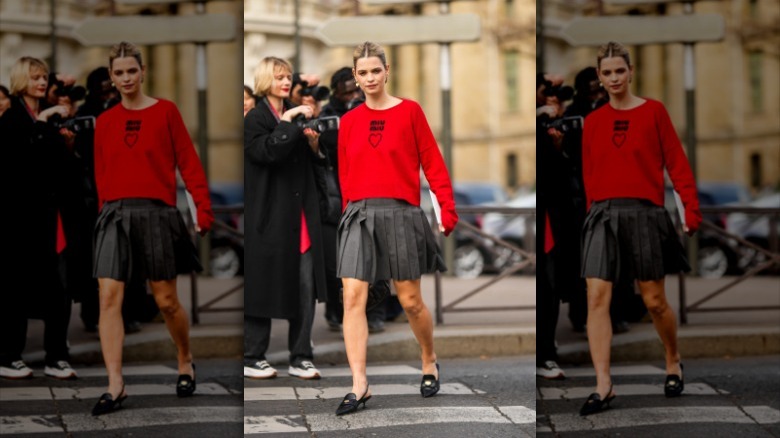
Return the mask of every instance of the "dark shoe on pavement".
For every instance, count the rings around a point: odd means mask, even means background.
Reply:
[[[136,333],[141,331],[141,323],[138,321],[133,320],[126,323],[125,324],[125,333],[127,334],[131,334]]]
[[[22,360],[19,360],[8,363],[0,364],[0,377],[11,379],[24,379],[33,377],[33,372]]]
[[[595,392],[590,395],[580,410],[580,415],[585,416],[601,412],[610,407],[611,401],[615,399],[616,395],[612,391],[612,385],[603,401],[600,395]]]
[[[97,403],[92,410],[92,415],[97,416],[113,412],[119,409],[126,398],[127,400],[127,395],[123,386],[120,394],[115,401],[111,394],[107,392],[101,395]]]
[[[367,395],[368,393],[368,385],[366,391],[358,400],[356,394],[352,393],[348,393],[338,407],[336,413],[337,416],[339,416],[357,411],[360,405],[362,404],[365,410],[365,404],[371,397],[371,395]]]
[[[338,318],[332,315],[328,316],[326,316],[326,322],[330,330],[336,332],[340,332],[342,329],[342,325]]]
[[[682,376],[674,375],[667,375],[666,378],[664,387],[665,397],[676,397],[681,395],[684,389],[684,381]],[[682,374],[683,366],[680,362],[681,375]]]
[[[558,365],[555,361],[549,360],[541,364],[536,366],[536,376],[551,380],[565,379],[565,375],[562,369]]]
[[[297,365],[290,365],[288,369],[288,375],[298,377],[305,380],[318,379],[321,377],[319,370],[317,369],[311,361],[303,361]]]
[[[385,331],[385,326],[384,321],[380,320],[369,320],[368,323],[368,329],[369,333],[379,333]]]
[[[433,375],[423,375],[420,387],[421,394],[423,398],[431,397],[435,395],[439,392],[440,388],[440,374],[439,365],[440,364],[436,363],[437,374],[439,374],[438,378]]]
[[[186,374],[179,375],[177,381],[176,391],[178,397],[188,397],[192,396],[196,389],[196,381],[194,376],[195,370],[195,366],[193,362],[192,366],[193,372],[193,376]]]
[[[617,321],[613,324],[613,332],[614,334],[618,334],[625,333],[630,331],[630,327],[627,321],[621,320]]]
[[[60,360],[55,363],[51,364],[45,366],[44,374],[47,376],[52,377],[63,380],[76,379],[77,375],[76,371],[72,368],[68,362],[63,360]]]

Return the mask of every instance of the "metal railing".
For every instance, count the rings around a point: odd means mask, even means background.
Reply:
[[[200,322],[199,313],[234,312],[239,311],[243,312],[243,307],[213,307],[213,306],[231,295],[240,291],[244,288],[244,282],[242,281],[238,284],[221,293],[216,297],[201,305],[199,304],[198,289],[198,274],[193,271],[190,275],[191,279],[191,301],[192,305],[191,314],[192,323],[197,324]],[[216,218],[211,232],[218,230],[222,230],[236,237],[243,239],[245,233]],[[233,205],[231,206],[216,206],[212,208],[215,216],[222,214],[243,214],[244,210],[244,205]],[[188,224],[194,237],[195,232],[190,218],[188,216]],[[201,263],[210,263],[206,260]]]
[[[749,268],[740,276],[691,304],[687,304],[687,298],[685,284],[685,274],[681,273],[679,277],[680,288],[679,299],[680,324],[688,324],[688,313],[701,312],[739,311],[778,310],[780,306],[738,306],[700,307],[705,303],[724,293],[738,284],[772,267],[780,268],[780,256],[778,238],[778,224],[780,220],[780,208],[734,207],[701,207],[702,215],[741,213],[752,215],[766,215],[768,220],[768,249],[760,246],[726,230],[705,219],[702,223],[701,231],[708,230],[716,234],[721,239],[736,242],[736,251],[743,251],[747,249],[763,255],[767,259]]]
[[[458,215],[494,213],[510,215],[526,215],[525,234],[523,238],[523,244],[528,250],[519,247],[513,243],[490,234],[465,221],[460,221],[455,230],[462,230],[477,239],[487,239],[500,247],[511,251],[513,255],[520,256],[517,260],[502,267],[497,275],[451,302],[444,304],[440,273],[435,273],[435,312],[436,324],[444,324],[444,313],[487,311],[535,310],[536,306],[475,306],[469,307],[457,306],[461,303],[483,291],[494,284],[527,267],[536,267],[535,236],[536,208],[488,207],[461,207],[457,209]],[[512,261],[513,257],[509,256],[507,260]]]

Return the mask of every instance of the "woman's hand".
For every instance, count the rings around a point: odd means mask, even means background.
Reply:
[[[300,105],[296,107],[289,110],[285,111],[280,119],[285,121],[290,122],[299,115],[303,115],[307,119],[311,118],[313,114],[312,108],[306,105]]]
[[[306,128],[303,132],[307,139],[310,147],[315,154],[319,154],[319,141],[320,133],[317,132],[310,128]]]
[[[65,143],[68,148],[68,149],[72,151],[75,141],[76,134],[68,129],[66,128],[60,128],[59,133],[65,139]]]
[[[69,114],[69,108],[64,105],[55,105],[43,111],[38,115],[37,119],[38,121],[47,122],[50,117],[55,114],[59,114],[63,118],[67,118]]]

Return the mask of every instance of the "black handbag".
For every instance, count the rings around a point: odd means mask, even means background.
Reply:
[[[384,303],[387,298],[391,295],[389,280],[381,280],[369,285],[366,307],[367,312]],[[340,289],[339,299],[343,306],[343,289]]]

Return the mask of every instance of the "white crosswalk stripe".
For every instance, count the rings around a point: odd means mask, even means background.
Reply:
[[[411,366],[368,366],[367,373],[372,382],[382,375],[381,383],[372,383],[370,387],[373,399],[356,415],[335,416],[335,403],[317,404],[317,400],[338,400],[351,390],[351,386],[345,386],[350,380],[351,373],[348,367],[320,368],[323,378],[314,384],[293,379],[266,381],[253,381],[244,388],[245,413],[244,420],[244,435],[288,434],[390,428],[402,426],[449,423],[454,424],[466,423],[509,426],[530,425],[531,431],[536,420],[536,411],[530,407],[516,405],[494,406],[486,401],[486,392],[459,382],[443,382],[439,393],[432,403],[439,397],[452,396],[444,406],[420,406],[398,407],[407,404],[403,400],[420,400],[419,383],[411,383],[409,376],[414,376],[413,381],[417,382],[422,371]],[[265,415],[269,401],[292,402],[299,401],[303,412],[287,415],[273,414]]]
[[[356,415],[338,417],[332,414],[315,414],[306,416],[306,421],[313,432],[352,430],[421,424],[454,423],[529,424],[535,422],[535,412],[523,406],[495,407],[426,407],[379,409],[368,409]],[[301,416],[254,416],[245,418],[244,434],[303,432],[307,431]]]
[[[41,433],[59,434],[81,432],[90,432],[159,426],[171,426],[191,424],[210,424],[214,427],[221,424],[241,422],[244,413],[239,391],[229,389],[221,384],[208,381],[198,383],[196,392],[197,404],[194,399],[177,399],[175,393],[175,377],[179,372],[174,368],[159,365],[139,366],[127,366],[123,368],[128,399],[119,410],[109,416],[93,417],[90,411],[94,403],[106,389],[105,369],[101,367],[78,369],[79,379],[66,382],[58,382],[48,378],[35,378],[27,381],[3,382],[0,388],[0,436],[22,436],[26,434]],[[155,399],[166,400],[165,407],[160,407],[161,401],[154,402],[158,407],[151,407],[146,403]],[[215,406],[204,405],[203,400],[214,400]],[[225,402],[229,398],[235,402]],[[139,380],[145,383],[132,383]]]
[[[76,414],[65,414],[60,417],[55,415],[21,416],[4,416],[0,430],[0,435],[17,435],[35,433],[46,433],[63,432],[63,423],[67,425],[68,432],[79,432],[117,430],[135,427],[162,426],[169,425],[201,423],[216,423],[239,422],[243,412],[243,407],[239,406],[235,407],[213,406],[206,408],[202,406],[194,407],[165,407],[133,409],[122,409],[112,414],[108,417],[92,417],[88,412]]]
[[[536,433],[549,433],[576,432],[640,427],[647,426],[696,423],[771,424],[780,423],[780,411],[770,406],[712,406],[712,401],[716,396],[727,395],[727,391],[715,388],[706,383],[696,382],[685,382],[685,397],[706,397],[709,401],[706,406],[630,407],[632,398],[645,396],[663,398],[663,382],[657,377],[665,375],[665,370],[653,366],[641,365],[639,366],[620,366],[612,367],[611,372],[614,383],[616,376],[631,377],[634,381],[646,379],[654,383],[637,383],[615,384],[613,388],[617,396],[616,402],[621,402],[622,407],[609,409],[598,414],[585,417],[580,416],[578,410],[582,402],[595,390],[595,371],[591,368],[566,370],[567,380],[538,387],[537,398],[552,407],[559,403],[565,403],[569,406],[576,406],[570,412],[547,415],[542,414],[537,419]],[[573,386],[587,382],[587,386]]]

